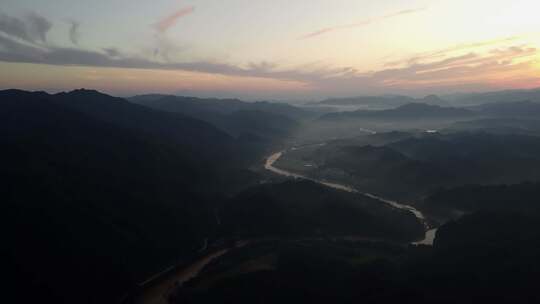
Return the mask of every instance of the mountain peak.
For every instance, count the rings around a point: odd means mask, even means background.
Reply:
[[[443,100],[437,95],[431,94],[433,95],[428,95],[423,98],[423,100],[424,102],[439,103]]]
[[[97,97],[99,96],[104,97],[102,96],[112,97],[108,95],[103,93],[96,90],[81,88],[82,89],[71,90],[73,91],[59,93],[59,95],[77,96],[92,97]]]
[[[440,106],[417,102],[412,102],[414,103],[408,103],[398,107],[396,110],[403,109],[434,109],[441,108]]]

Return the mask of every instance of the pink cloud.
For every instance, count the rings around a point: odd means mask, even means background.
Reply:
[[[392,61],[384,63],[384,67],[392,67],[407,64],[419,63],[439,58],[443,58],[453,53],[454,52],[470,50],[494,45],[498,45],[517,40],[521,37],[517,36],[512,36],[503,38],[477,42],[471,43],[464,43],[460,44],[450,47],[446,48],[418,54],[408,58]]]
[[[417,9],[412,9],[404,10],[394,13],[364,20],[359,22],[348,24],[339,25],[331,27],[322,28],[312,32],[306,34],[299,37],[298,39],[301,40],[307,39],[315,37],[332,32],[340,30],[358,27],[361,27],[369,25],[373,23],[400,16],[410,14],[417,13],[421,11],[428,9],[426,8],[419,8]]]
[[[164,18],[156,23],[155,28],[156,28],[158,32],[162,33],[166,32],[166,31],[177,23],[179,19],[183,17],[193,13],[195,11],[195,7],[194,6],[190,6],[190,7],[183,8]]]

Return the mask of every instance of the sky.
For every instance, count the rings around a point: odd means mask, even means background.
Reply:
[[[237,97],[248,99],[299,100],[362,95],[405,94],[412,96],[540,87],[540,1],[536,0],[289,0],[191,0],[154,0],[150,1],[116,0],[0,0],[0,89],[13,88],[54,92],[83,88],[90,88],[121,96],[149,93],[181,94],[198,96]]]

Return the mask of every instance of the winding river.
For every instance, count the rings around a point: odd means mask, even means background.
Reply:
[[[398,203],[398,202],[382,198],[378,196],[368,193],[363,193],[349,186],[315,179],[296,173],[291,172],[275,167],[274,165],[287,151],[283,151],[277,152],[269,156],[266,160],[264,168],[278,175],[300,179],[309,180],[332,188],[353,193],[359,193],[389,205],[395,208],[410,211],[423,223],[426,228],[425,238],[412,244],[419,245],[432,245],[436,234],[437,229],[428,229],[425,217],[421,211],[409,205]]]
[[[140,284],[142,290],[139,296],[136,298],[135,303],[148,304],[164,304],[168,303],[168,297],[175,289],[191,279],[197,277],[204,267],[214,260],[227,253],[229,249],[223,249],[204,256],[187,267],[179,270],[174,270],[174,265]],[[421,211],[409,205],[399,203],[395,201],[385,199],[369,193],[363,193],[349,186],[315,179],[299,174],[280,169],[273,165],[284,155],[285,151],[280,151],[269,156],[266,160],[265,165],[265,169],[282,176],[308,180],[336,189],[353,193],[361,193],[369,197],[391,206],[395,208],[410,211],[428,228],[425,218]],[[424,239],[412,244],[432,245],[437,229],[431,229],[426,231]],[[206,251],[208,246],[208,240],[205,238],[202,252]],[[247,242],[243,242],[236,247],[243,247]],[[219,219],[216,213],[216,218],[219,223]]]

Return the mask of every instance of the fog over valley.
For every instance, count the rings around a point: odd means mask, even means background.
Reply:
[[[220,303],[539,303],[536,284],[540,269],[540,77],[537,3],[531,0],[507,1],[325,1],[186,1],[158,0],[142,4],[131,1],[52,1],[4,0],[0,10],[0,117],[1,217],[6,232],[2,259],[8,303],[155,304]]]

